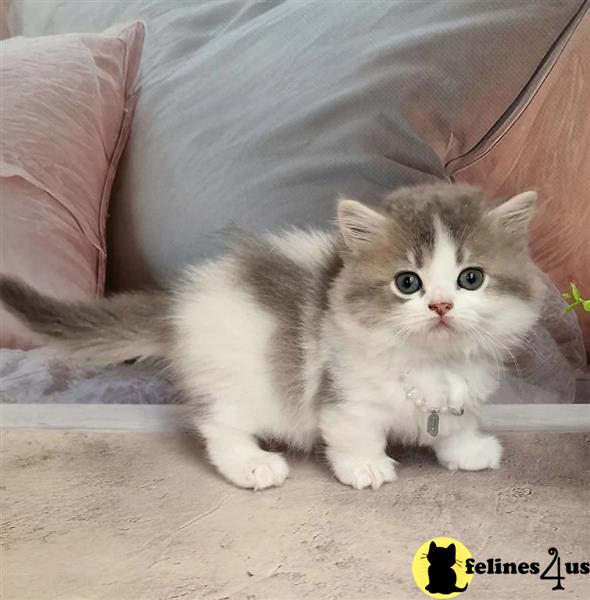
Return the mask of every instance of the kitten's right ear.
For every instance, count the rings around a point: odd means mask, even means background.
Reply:
[[[386,222],[386,218],[378,212],[357,201],[349,199],[341,199],[338,203],[337,219],[339,228],[346,246],[352,251],[358,250],[375,239],[383,230]]]

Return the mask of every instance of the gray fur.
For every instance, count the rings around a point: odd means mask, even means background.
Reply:
[[[342,395],[337,388],[333,377],[328,366],[323,369],[316,395],[315,402],[316,405],[323,404],[335,404],[341,402],[343,399]]]
[[[100,365],[158,356],[165,353],[172,332],[167,323],[170,301],[163,293],[147,293],[125,294],[90,302],[73,303],[52,299],[37,292],[31,287],[18,280],[6,277],[0,280],[0,299],[6,308],[33,331],[39,334],[53,346],[81,360],[88,360]]]
[[[435,218],[439,220],[447,230],[457,246],[457,259],[462,260],[464,246],[469,237],[479,224],[485,211],[485,200],[482,191],[469,186],[440,184],[438,185],[422,186],[411,188],[403,188],[388,196],[388,206],[390,213],[397,223],[402,224],[401,231],[406,240],[405,244],[414,255],[419,269],[434,247]]]
[[[251,291],[260,304],[279,318],[280,327],[275,337],[273,348],[269,349],[269,357],[279,390],[287,399],[300,397],[304,391],[305,385],[303,374],[305,355],[303,348],[304,312],[312,282],[309,273],[288,258],[278,253],[269,242],[261,240],[249,240],[243,239],[238,249],[239,278]]]
[[[280,325],[274,341],[273,348],[269,348],[269,358],[279,392],[288,399],[296,401],[303,395],[306,387],[304,372],[308,350],[317,340],[320,324],[324,314],[329,307],[327,291],[343,266],[335,245],[333,253],[320,270],[306,269],[281,253],[268,241],[243,236],[234,247],[232,252],[238,263],[238,282],[247,286],[259,303],[278,318]]]
[[[528,282],[526,277],[519,273],[515,277],[508,274],[504,275],[497,275],[491,283],[488,289],[493,290],[500,294],[512,295],[517,297],[526,302],[532,299],[534,292],[533,286]],[[517,271],[518,267],[514,270]]]

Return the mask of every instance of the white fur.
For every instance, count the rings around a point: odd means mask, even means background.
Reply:
[[[255,439],[256,435],[272,435],[286,440],[295,447],[309,450],[315,437],[316,425],[312,414],[302,410],[295,414],[290,413],[275,395],[268,372],[269,364],[267,353],[271,338],[277,327],[276,320],[237,285],[232,274],[235,268],[231,260],[224,260],[192,270],[178,303],[174,320],[182,342],[177,348],[174,362],[179,370],[189,394],[205,398],[204,414],[195,418],[195,425],[205,438],[210,459],[222,474],[238,486],[258,489],[282,484],[289,472],[284,458],[260,449]]]
[[[309,230],[293,229],[281,235],[271,234],[266,238],[281,252],[296,263],[304,267],[315,270],[321,268],[329,257],[333,246],[333,241],[330,235],[325,232],[316,230]]]
[[[418,272],[426,286],[426,293],[407,302],[405,316],[367,332],[341,308],[336,308],[322,324],[319,346],[307,349],[306,389],[298,406],[281,401],[272,385],[268,356],[271,340],[279,325],[276,319],[236,282],[234,261],[226,258],[192,270],[179,296],[174,320],[181,341],[172,357],[191,395],[205,398],[202,415],[195,416],[195,424],[205,438],[210,460],[226,478],[238,486],[257,489],[283,484],[289,473],[283,456],[260,449],[256,437],[270,436],[284,440],[292,447],[306,451],[321,437],[326,444],[326,455],[338,480],[355,488],[376,487],[396,479],[395,462],[384,453],[388,436],[404,443],[432,446],[441,464],[451,470],[498,468],[502,450],[496,439],[477,432],[477,406],[496,389],[499,370],[491,354],[483,351],[477,335],[487,310],[502,311],[502,301],[510,318],[497,318],[484,344],[494,345],[494,336],[518,334],[534,321],[534,311],[513,299],[496,299],[493,308],[483,289],[473,292],[457,289],[456,279],[463,266],[455,263],[455,249],[449,236],[438,223],[433,259]],[[315,232],[294,232],[269,238],[275,248],[308,269],[321,268],[333,242],[329,236]],[[343,400],[336,403],[313,403],[324,365],[330,359]],[[455,332],[433,330],[437,317],[428,307],[429,302],[453,302],[454,308],[449,316]],[[428,410],[465,409],[463,417],[441,411],[439,436],[433,438],[425,431]],[[408,400],[406,393],[408,384],[417,390],[416,400]],[[445,347],[444,359],[436,358]]]

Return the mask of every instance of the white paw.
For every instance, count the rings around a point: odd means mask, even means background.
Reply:
[[[289,468],[287,462],[280,454],[272,452],[265,452],[261,451],[243,462],[238,460],[233,464],[224,468],[222,472],[230,481],[239,487],[257,490],[261,490],[267,488],[275,486],[281,486],[289,475]]]
[[[442,439],[435,444],[435,450],[439,463],[450,470],[464,470],[475,471],[499,468],[502,455],[502,447],[498,440],[493,436],[470,431],[450,436]]]
[[[384,483],[395,481],[397,478],[395,467],[396,462],[385,454],[374,458],[368,458],[352,456],[337,458],[332,458],[331,464],[334,474],[341,483],[348,485],[358,490],[370,487],[377,490]]]

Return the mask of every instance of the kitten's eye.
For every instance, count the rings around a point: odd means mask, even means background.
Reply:
[[[457,282],[458,286],[466,290],[474,291],[480,288],[484,281],[484,274],[482,270],[478,268],[467,268],[462,271],[459,275]]]
[[[402,272],[395,276],[395,283],[398,290],[404,294],[414,294],[422,288],[422,282],[420,278],[416,273],[410,272]]]

